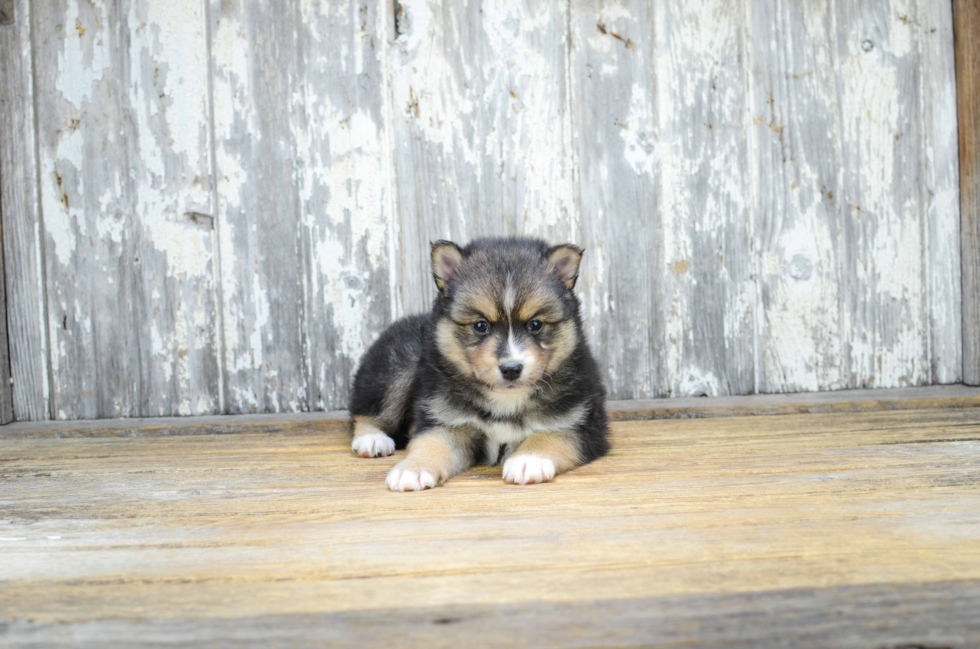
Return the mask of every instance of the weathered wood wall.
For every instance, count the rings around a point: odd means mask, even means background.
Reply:
[[[141,0],[15,0],[16,20],[2,33],[4,224],[14,406],[17,419],[76,418],[343,408],[357,359],[392,318],[426,309],[434,291],[426,266],[429,240],[523,233],[587,247],[580,289],[590,336],[616,399],[957,383],[963,367],[956,103],[951,4],[929,0],[668,0],[664,2],[373,1]]]

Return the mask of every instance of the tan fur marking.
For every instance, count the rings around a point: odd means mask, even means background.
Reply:
[[[440,484],[470,466],[473,459],[466,457],[467,439],[472,432],[467,428],[440,428],[428,431],[412,439],[408,445],[406,457],[398,466],[403,469],[420,472],[424,470],[432,474]]]
[[[574,350],[577,343],[577,336],[573,321],[565,321],[554,325],[559,329],[554,337],[550,346],[551,356],[549,360],[549,368],[559,367],[570,355]]]
[[[498,365],[498,359],[496,354],[496,350],[499,343],[499,338],[496,334],[488,337],[484,342],[480,344],[470,356],[474,374],[477,379],[488,385],[493,385],[499,382],[497,369]]]
[[[491,297],[482,292],[472,296],[468,301],[471,308],[487,317],[492,322],[497,322],[500,318],[495,302]]]
[[[568,433],[541,431],[533,434],[523,441],[512,456],[524,454],[550,459],[555,465],[556,473],[567,471],[578,466],[582,463],[581,454],[574,438]]]
[[[459,341],[456,337],[456,331],[457,325],[451,321],[443,319],[437,324],[436,335],[438,347],[442,354],[463,374],[468,376],[473,372],[465,350]]]
[[[519,321],[526,322],[535,317],[537,317],[545,321],[552,321],[561,316],[562,311],[560,305],[545,292],[542,290],[535,290],[521,305],[517,314]]]
[[[384,398],[382,410],[378,418],[384,425],[382,429],[389,433],[395,429],[402,418],[407,408],[412,384],[415,376],[415,367],[399,372],[392,376]]]
[[[531,343],[526,346],[525,353],[533,359],[533,364],[529,367],[533,368],[528,373],[527,381],[530,383],[536,383],[541,377],[547,369],[548,357],[547,352],[535,344]]]
[[[477,289],[460,295],[455,299],[452,315],[453,319],[459,322],[468,322],[473,316],[473,312],[480,314],[492,323],[496,322],[501,318],[493,298],[482,290]]]

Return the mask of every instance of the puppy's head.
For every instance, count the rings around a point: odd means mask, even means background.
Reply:
[[[432,272],[440,294],[436,307],[438,318],[436,337],[438,350],[459,375],[476,381],[487,396],[521,395],[529,392],[570,357],[579,342],[576,318],[578,303],[572,292],[583,251],[574,245],[549,246],[542,241],[526,239],[476,240],[464,249],[449,241],[439,241],[431,247]]]

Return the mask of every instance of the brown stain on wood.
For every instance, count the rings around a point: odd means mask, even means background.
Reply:
[[[689,266],[686,259],[670,263],[669,267],[671,271],[674,275],[681,275],[687,273]]]
[[[601,23],[597,23],[596,27],[599,32],[605,35],[608,35],[623,43],[625,47],[635,52],[635,46],[632,40],[624,37],[617,33],[607,29],[605,25]]]

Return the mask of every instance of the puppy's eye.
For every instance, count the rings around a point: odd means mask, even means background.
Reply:
[[[475,333],[481,335],[486,334],[489,330],[489,324],[485,321],[479,321],[474,323],[473,323],[472,327]]]
[[[527,328],[530,333],[537,333],[541,331],[544,325],[540,320],[535,319],[527,322]]]

